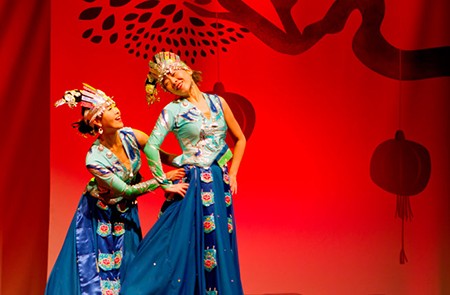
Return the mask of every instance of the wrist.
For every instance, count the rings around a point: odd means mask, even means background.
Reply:
[[[172,182],[168,181],[164,183],[163,183],[160,185],[162,189],[166,191],[166,190],[172,186]]]

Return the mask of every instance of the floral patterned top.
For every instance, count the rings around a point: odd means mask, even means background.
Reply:
[[[227,128],[220,99],[217,95],[203,93],[210,109],[210,118],[207,118],[201,111],[185,98],[180,98],[169,103],[162,111],[157,121],[144,149],[151,170],[156,180],[163,186],[171,183],[166,178],[162,168],[159,152],[159,148],[169,131],[174,133],[182,149],[183,153],[174,159],[173,164],[180,167],[184,165],[193,165],[201,167],[208,167],[213,163],[217,156],[226,144],[225,140],[226,136]]]
[[[129,171],[108,148],[102,145],[98,139],[93,143],[86,157],[86,167],[95,177],[85,189],[95,195],[108,193],[111,197],[111,202],[115,203],[120,201],[124,198],[128,198],[136,197],[149,191],[155,190],[160,185],[153,179],[138,183],[140,177],[138,172],[141,166],[140,147],[132,129],[133,128],[125,127],[119,131],[119,135],[126,153],[130,161],[131,168]],[[133,185],[130,183],[137,183]]]

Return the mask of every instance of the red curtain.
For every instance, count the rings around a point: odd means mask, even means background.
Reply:
[[[49,97],[50,82],[49,80],[50,10],[49,0],[19,0],[17,1],[2,1],[0,5],[0,62],[2,70],[0,84],[1,109],[3,113],[3,120],[1,152],[3,173],[1,177],[2,200],[1,245],[1,280],[0,291],[1,295],[34,294],[43,294],[46,280],[48,239],[49,207]]]

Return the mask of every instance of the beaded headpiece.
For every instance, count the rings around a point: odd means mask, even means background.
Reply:
[[[55,107],[58,107],[62,105],[67,104],[71,108],[77,107],[78,102],[83,107],[87,108],[83,116],[84,119],[90,126],[96,117],[101,117],[104,111],[110,106],[115,104],[111,97],[107,96],[104,92],[89,85],[83,82],[83,89],[81,90],[75,89],[66,91],[62,98],[55,102]]]
[[[176,70],[182,69],[185,70],[191,70],[180,58],[177,54],[170,52],[166,51],[164,52],[160,52],[154,55],[153,59],[149,61],[149,71],[145,85],[146,95],[147,100],[148,104],[152,104],[156,101],[160,100],[157,94],[156,84],[159,83],[160,85],[165,75],[172,73]]]

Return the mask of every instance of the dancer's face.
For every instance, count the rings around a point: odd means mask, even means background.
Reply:
[[[102,128],[105,129],[118,129],[123,128],[124,125],[121,118],[121,113],[120,111],[115,104],[110,106],[103,112],[103,114],[101,120]]]
[[[180,70],[176,70],[172,73],[165,75],[163,80],[162,85],[165,89],[173,94],[180,96],[184,96],[188,95],[189,91],[191,88],[194,82],[192,78],[192,71],[188,71],[181,69]]]

